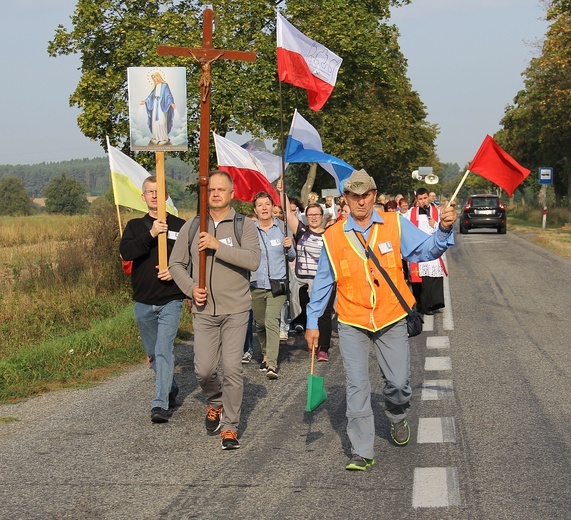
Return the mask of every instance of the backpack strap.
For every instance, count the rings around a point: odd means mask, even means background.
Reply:
[[[243,232],[244,223],[245,215],[236,212],[234,220],[234,232],[239,246],[241,246],[241,240]],[[189,228],[188,241],[189,246],[191,245],[198,230],[200,222],[199,221],[199,215],[196,215],[193,219]]]
[[[197,214],[193,219],[189,228],[188,239],[189,249],[191,245],[198,230],[200,222],[199,221],[199,215]]]
[[[244,223],[245,215],[238,213],[235,214],[234,223],[234,232],[239,246],[241,246],[241,240],[243,232]]]

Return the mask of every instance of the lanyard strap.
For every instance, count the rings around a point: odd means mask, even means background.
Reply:
[[[377,268],[381,273],[388,284],[395,294],[397,298],[402,306],[406,311],[409,316],[413,315],[413,312],[400,293],[394,283],[386,272],[381,266],[379,261],[370,247],[364,240],[363,234],[357,233],[354,229],[353,231],[364,248],[367,259],[371,259]]]

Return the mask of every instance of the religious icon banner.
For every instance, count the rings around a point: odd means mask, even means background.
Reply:
[[[127,69],[129,104],[130,136],[130,146],[132,151],[184,151],[188,150],[187,117],[186,73],[185,67],[131,67]]]

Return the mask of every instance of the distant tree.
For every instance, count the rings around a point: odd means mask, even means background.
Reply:
[[[0,191],[3,195],[3,203],[0,207],[0,215],[29,215],[34,213],[34,209],[33,204],[27,192],[21,179],[14,177],[5,177],[0,179]]]
[[[45,206],[47,212],[54,213],[69,214],[67,215],[87,213],[89,206],[86,196],[86,191],[85,186],[78,181],[72,178],[68,178],[64,172],[58,177],[53,179],[46,188],[44,194],[46,198]]]
[[[541,54],[531,60],[530,64],[524,72],[524,89],[517,93],[513,105],[507,106],[501,123],[503,127],[496,135],[498,142],[519,161],[532,170],[542,166],[550,166],[554,168],[554,181],[553,185],[557,206],[562,204],[566,195],[568,208],[571,209],[571,157],[569,153],[571,146],[571,128],[569,124],[569,115],[571,111],[571,77],[569,73],[571,66],[571,2],[562,0],[547,2],[547,19],[551,23],[541,47]],[[534,186],[536,193],[539,188],[537,176],[531,174],[519,188],[522,192],[525,186]]]
[[[181,183],[168,177],[166,178],[167,186],[167,190],[175,205],[179,209],[187,209],[196,208],[196,197],[191,196],[189,192],[185,190],[184,186],[181,186]]]
[[[449,180],[457,177],[460,173],[460,166],[456,163],[442,163],[439,168],[437,172],[439,176],[441,181],[445,180]]]

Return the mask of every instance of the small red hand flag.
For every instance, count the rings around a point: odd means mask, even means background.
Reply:
[[[501,148],[491,136],[487,135],[471,163],[467,169],[489,180],[506,191],[509,196],[511,197],[516,188],[521,184],[530,173],[530,170],[520,165],[517,161]]]

